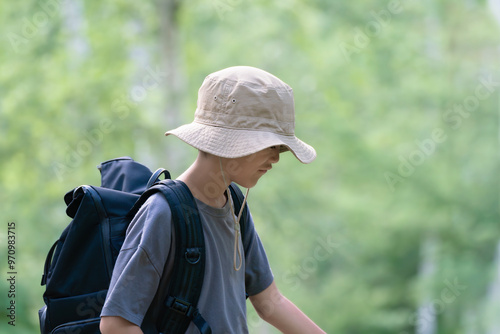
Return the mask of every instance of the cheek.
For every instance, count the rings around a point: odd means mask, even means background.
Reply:
[[[256,172],[256,171],[262,164],[256,155],[251,155],[251,156],[235,159],[227,164],[226,169],[229,175],[234,178],[250,176],[252,174]]]
[[[242,166],[242,168],[240,168],[238,173],[234,175],[235,178],[244,179],[246,179],[253,178],[256,173],[256,170],[251,166],[245,165],[247,166]]]
[[[246,188],[251,188],[256,185],[259,180],[264,174],[258,172],[258,167],[248,164],[241,166],[237,173],[233,174],[231,178],[233,181]]]

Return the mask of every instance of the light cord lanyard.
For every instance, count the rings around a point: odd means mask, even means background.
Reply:
[[[224,171],[223,171],[221,158],[219,157],[220,166],[224,184],[225,186],[225,190],[227,194],[228,201],[230,202],[230,207],[234,223],[235,234],[234,245],[233,267],[235,271],[240,271],[242,264],[242,256],[241,251],[239,246],[240,234],[241,234],[239,221],[240,221],[246,202],[249,192],[249,188],[247,188],[245,196],[239,212],[237,218],[234,211],[233,203],[230,191],[225,178]],[[237,257],[239,263],[237,266]]]

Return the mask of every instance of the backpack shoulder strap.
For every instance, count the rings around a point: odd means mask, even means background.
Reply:
[[[174,271],[168,282],[162,276],[157,293],[161,301],[160,310],[155,310],[157,322],[157,327],[160,333],[184,333],[192,320],[202,334],[210,334],[211,330],[208,324],[202,317],[197,308],[197,303],[200,295],[204,277],[205,259],[205,246],[202,226],[195,200],[188,188],[183,182],[171,180],[163,180],[147,190],[136,204],[129,214],[134,215],[150,195],[161,192],[168,202],[172,213],[172,220],[175,232]]]

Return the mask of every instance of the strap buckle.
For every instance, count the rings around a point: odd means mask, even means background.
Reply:
[[[170,308],[180,314],[185,316],[190,317],[194,314],[195,309],[194,309],[192,304],[188,302],[181,299],[175,297],[169,296],[165,302],[166,306]]]

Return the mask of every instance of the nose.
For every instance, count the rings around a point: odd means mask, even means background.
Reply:
[[[269,162],[273,164],[279,162],[280,156],[280,151],[278,147],[278,149],[272,148],[270,157]]]

